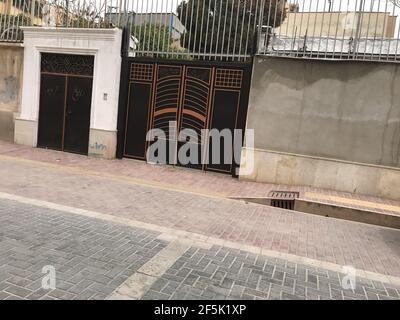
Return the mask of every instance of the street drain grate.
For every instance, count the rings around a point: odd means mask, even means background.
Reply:
[[[278,191],[272,191],[268,194],[268,198],[270,198],[271,202],[271,206],[274,207],[290,210],[294,210],[295,200],[295,199],[299,198],[300,193],[298,192]]]

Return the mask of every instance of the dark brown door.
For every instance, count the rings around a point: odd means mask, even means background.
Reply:
[[[237,116],[240,99],[240,91],[229,91],[217,89],[216,88],[214,96],[214,101],[210,127],[216,129],[220,132],[227,129],[231,131],[235,129],[237,125]],[[208,151],[209,161],[206,167],[209,170],[228,173],[232,172],[233,164],[230,164],[225,161],[226,158],[231,159],[233,156],[233,134],[231,134],[231,139],[221,134],[221,138],[218,151],[213,146],[212,135],[210,138]]]
[[[65,122],[64,145],[64,151],[82,154],[87,154],[88,150],[90,123],[90,119],[92,91],[92,79],[88,78],[68,77],[67,96],[66,103]]]
[[[178,157],[178,159],[184,159],[186,163],[179,162],[179,165],[197,169],[203,169],[204,146],[201,142],[202,130],[207,129],[208,123],[208,112],[210,105],[212,86],[212,77],[213,67],[187,66],[184,71],[185,76],[184,79],[179,122],[179,132],[184,133],[186,140],[178,143],[178,150],[184,158]],[[197,160],[193,163],[188,163],[189,156],[191,160]]]
[[[38,138],[38,147],[60,150],[62,150],[63,146],[63,133],[64,111],[65,98],[66,78],[65,76],[46,75],[42,75],[41,79],[40,102]]]
[[[39,147],[87,155],[88,151],[92,94],[92,81],[94,57],[90,56],[80,56],[44,53],[42,56],[42,64],[40,102],[38,140]]]

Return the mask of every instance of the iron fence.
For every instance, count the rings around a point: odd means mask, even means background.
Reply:
[[[251,58],[254,54],[298,58],[375,60],[400,61],[400,30],[399,26],[400,0],[0,0],[0,41],[18,42],[23,40],[22,26],[36,26],[82,28],[98,28],[125,27],[131,32],[131,54],[139,56],[162,57],[166,58],[244,61]]]
[[[362,60],[400,61],[400,31],[399,26],[400,0],[288,0],[285,5],[287,9],[284,17],[277,27],[264,26],[259,44],[258,53],[276,56],[304,58],[331,59]]]

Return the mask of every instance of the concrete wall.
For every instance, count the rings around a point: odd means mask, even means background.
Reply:
[[[247,129],[255,129],[255,169],[252,174],[242,179],[276,183],[312,186],[386,197],[400,200],[400,65],[392,64],[352,62],[332,62],[256,57],[255,62],[251,93]]]
[[[14,114],[19,113],[22,81],[23,61],[23,47],[19,44],[14,45],[10,44],[0,44],[0,140],[13,141],[14,133]]]

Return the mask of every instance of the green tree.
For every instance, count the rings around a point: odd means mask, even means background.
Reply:
[[[263,26],[278,27],[286,17],[286,8],[287,0],[262,0],[264,1],[253,0],[183,0],[177,9],[178,16],[180,20],[186,28],[186,32],[181,38],[181,46],[192,52],[226,54],[251,54],[254,49],[255,36],[258,29],[257,24],[261,15],[261,5],[263,2]]]
[[[173,50],[172,46],[173,42],[171,33],[167,27],[149,23],[141,26],[132,26],[131,33],[139,42],[138,45],[137,50],[144,51],[148,50],[152,52],[172,52]]]

